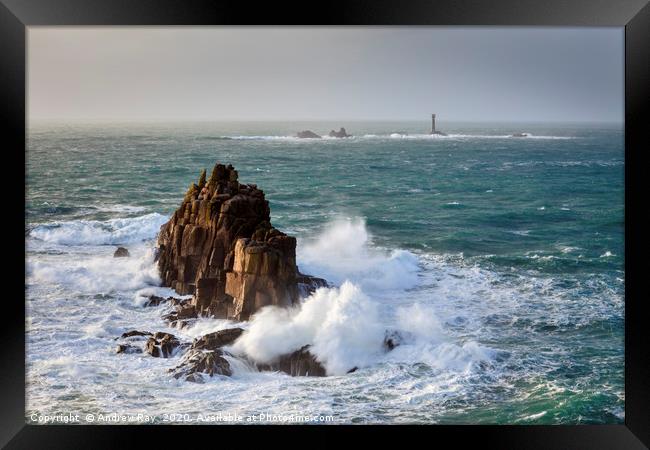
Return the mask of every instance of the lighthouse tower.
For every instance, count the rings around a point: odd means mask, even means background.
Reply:
[[[436,114],[432,114],[432,123],[431,134],[436,134],[436,129],[435,124]]]

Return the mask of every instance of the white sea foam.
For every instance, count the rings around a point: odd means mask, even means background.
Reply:
[[[63,262],[60,256],[49,258],[28,259],[27,270],[27,278],[29,283],[46,283],[52,285],[61,285],[85,293],[108,293],[116,291],[128,291],[158,285],[160,281],[157,268],[153,261],[153,254],[152,249],[131,249],[132,255],[127,258],[114,258],[110,248],[108,252],[90,255],[78,255],[73,258],[67,258]]]
[[[620,294],[594,296],[590,308],[585,310],[580,286],[558,288],[553,280],[522,275],[512,279],[474,265],[461,255],[415,254],[401,250],[376,249],[362,219],[329,223],[320,236],[300,240],[298,259],[302,271],[325,277],[339,286],[321,289],[293,309],[265,308],[246,323],[203,318],[184,330],[169,330],[160,319],[162,308],[134,308],[134,303],[151,294],[169,296],[172,291],[157,287],[156,269],[148,243],[130,244],[131,258],[112,258],[113,248],[88,244],[59,246],[66,254],[36,254],[28,263],[29,303],[34,318],[30,322],[30,385],[29,408],[47,410],[58,404],[54,396],[91,396],[98,407],[133,412],[141,398],[149,398],[151,407],[161,411],[171,405],[179,412],[203,412],[214,408],[214,398],[224,399],[224,406],[246,414],[262,410],[292,411],[296,401],[308,412],[331,412],[346,422],[368,413],[368,402],[375,402],[379,391],[384,405],[395,408],[389,420],[398,422],[409,405],[405,420],[418,421],[421,413],[429,419],[443,412],[449,398],[482,398],[484,383],[503,382],[504,364],[496,363],[501,339],[512,341],[524,332],[536,334],[539,324],[588,324],[599,318],[609,318],[624,306]],[[166,371],[178,364],[178,355],[168,359],[114,353],[115,337],[129,329],[172,331],[184,341],[234,325],[248,330],[232,349],[263,362],[308,344],[333,378],[295,378],[267,372],[259,373],[240,359],[228,357],[235,376],[207,378],[205,385],[174,380]],[[386,329],[398,331],[409,338],[390,352],[384,352],[382,344]],[[520,365],[520,356],[513,350],[509,366]],[[332,404],[332,396],[343,398],[344,408]],[[118,291],[124,295],[88,296]],[[483,337],[493,343],[494,349],[482,344]],[[344,375],[353,367],[360,368],[355,374]]]
[[[314,240],[303,242],[298,246],[298,262],[302,272],[318,275],[337,285],[349,280],[357,284],[365,291],[370,291],[412,288],[418,283],[418,259],[413,253],[403,250],[383,251],[369,246],[371,237],[362,219],[350,219],[336,221],[327,225],[323,233]]]
[[[39,225],[32,229],[28,236],[34,239],[60,245],[116,245],[134,243],[154,238],[163,224],[169,219],[165,216],[157,213],[151,213],[139,217],[110,219],[106,221],[83,220],[55,222]]]
[[[331,281],[344,280],[339,287],[319,289],[293,309],[266,307],[254,315],[246,332],[234,345],[234,351],[247,355],[257,362],[266,363],[306,345],[331,375],[343,375],[351,369],[371,366],[383,360],[410,363],[426,362],[430,367],[467,371],[478,361],[492,358],[494,352],[473,341],[454,343],[446,334],[433,308],[418,302],[400,306],[400,298],[405,296],[407,290],[418,285],[419,267],[416,256],[408,252],[387,254],[368,247],[369,235],[362,220],[348,220],[331,223],[319,238],[305,246],[303,257],[308,259],[315,275],[324,276]],[[395,330],[409,337],[398,348],[387,354],[383,350],[383,340],[387,330]]]
[[[270,362],[277,357],[298,349],[305,345],[312,345],[311,351],[324,366],[330,375],[342,375],[354,367],[364,367],[374,361],[381,352],[384,329],[380,322],[376,304],[369,299],[358,287],[347,281],[339,288],[320,288],[298,308],[286,309],[272,307],[264,308],[253,316],[249,330],[234,344],[234,350],[245,353],[258,362]]]

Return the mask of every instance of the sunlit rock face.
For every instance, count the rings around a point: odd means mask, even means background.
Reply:
[[[194,294],[191,304],[198,314],[244,321],[260,308],[269,305],[290,306],[298,301],[299,295],[326,284],[323,280],[300,274],[296,264],[296,240],[271,226],[269,204],[262,191],[254,184],[239,184],[237,171],[230,165],[216,164],[208,180],[204,169],[196,184],[190,185],[182,203],[168,222],[162,226],[158,238],[158,265],[163,285],[174,289],[181,294]]]

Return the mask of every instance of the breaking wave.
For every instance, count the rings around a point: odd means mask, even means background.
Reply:
[[[369,247],[370,237],[363,220],[334,221],[317,239],[300,246],[299,260],[303,269],[334,282],[338,286],[319,289],[295,307],[290,309],[273,307],[264,308],[253,316],[246,331],[233,347],[235,353],[244,354],[258,363],[269,363],[281,356],[310,344],[310,351],[325,368],[329,375],[343,375],[355,368],[361,369],[382,362],[428,363],[430,367],[466,371],[477,362],[491,359],[495,352],[472,341],[456,344],[446,334],[434,310],[421,303],[400,306],[400,299],[410,296],[408,291],[418,286],[420,269],[417,255],[401,250],[389,252]],[[397,333],[401,344],[393,352],[386,353],[384,343],[387,331]]]
[[[374,291],[411,288],[417,284],[420,269],[417,256],[410,252],[402,250],[386,251],[370,247],[370,236],[363,220],[355,219],[353,220],[338,220],[328,225],[316,239],[298,244],[297,257],[302,271],[320,276],[338,285],[347,280],[357,284],[365,290]]]
[[[134,243],[152,239],[157,235],[161,226],[167,221],[169,217],[156,213],[150,213],[139,217],[110,219],[106,221],[82,220],[53,222],[36,226],[30,231],[29,236],[34,239],[54,244],[70,246],[79,245],[116,245]]]

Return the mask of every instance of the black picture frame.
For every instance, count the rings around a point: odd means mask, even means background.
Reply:
[[[386,0],[363,0],[337,1],[321,4],[264,2],[254,5],[241,1],[175,0],[0,0],[0,122],[5,130],[2,136],[5,157],[12,158],[5,171],[4,224],[7,237],[20,235],[18,216],[25,216],[24,192],[18,191],[19,180],[10,180],[9,174],[19,178],[18,166],[25,163],[26,138],[26,27],[38,25],[452,25],[507,26],[608,26],[625,27],[625,329],[625,425],[535,426],[457,426],[301,427],[301,431],[324,431],[326,436],[354,433],[383,436],[406,430],[412,437],[407,443],[431,433],[432,443],[446,438],[455,445],[471,444],[497,448],[534,449],[548,448],[621,449],[647,448],[650,444],[650,342],[644,304],[646,300],[642,262],[646,248],[643,192],[648,192],[642,153],[650,149],[647,136],[650,65],[648,46],[650,39],[650,7],[647,0],[582,0],[570,2],[563,0],[435,0],[413,0],[398,2]],[[2,396],[0,444],[12,448],[108,448],[149,445],[153,430],[143,426],[42,426],[25,424],[25,332],[24,273],[17,261],[25,257],[25,247],[17,243],[11,253],[6,254],[5,286],[13,287],[4,297],[5,320],[2,325],[2,371],[0,377]],[[156,427],[157,438],[174,439],[191,432],[193,437],[203,437],[223,445],[227,430],[240,437],[263,433],[269,442],[286,438],[289,427],[250,427],[243,431],[230,426],[212,427]]]

